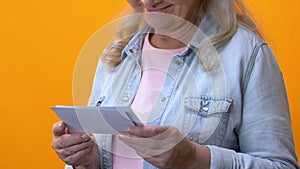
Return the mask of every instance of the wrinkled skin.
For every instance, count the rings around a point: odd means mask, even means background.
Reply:
[[[66,128],[66,124],[62,122],[58,122],[54,124],[53,129],[53,133],[52,146],[59,158],[67,164],[74,166],[78,169],[86,169],[99,168],[100,163],[99,162],[99,158],[98,147],[92,134],[82,133],[70,134]]]

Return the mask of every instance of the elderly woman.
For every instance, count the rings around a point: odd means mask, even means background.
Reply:
[[[130,106],[143,121],[146,126],[134,126],[120,136],[80,133],[70,134],[64,122],[57,122],[53,128],[53,147],[60,158],[67,164],[66,168],[87,169],[151,169],[160,168],[187,169],[210,168],[214,169],[225,168],[299,168],[295,152],[286,92],[282,76],[271,50],[261,38],[259,31],[249,16],[241,0],[128,0],[138,17],[127,20],[120,30],[118,39],[105,50],[98,65],[89,105],[112,106]]]

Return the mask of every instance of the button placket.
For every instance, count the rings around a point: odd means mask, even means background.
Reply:
[[[162,97],[161,100],[162,104],[163,103],[168,99],[166,97]]]

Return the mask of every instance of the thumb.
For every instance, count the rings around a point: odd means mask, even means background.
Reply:
[[[66,134],[66,124],[64,122],[60,121],[56,123],[53,125],[53,127],[52,131],[54,136],[60,136],[64,134]]]

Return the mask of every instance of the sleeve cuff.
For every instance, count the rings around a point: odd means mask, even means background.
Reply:
[[[210,150],[211,154],[211,158],[210,169],[228,168],[232,168],[233,167],[232,162],[233,155],[235,152],[235,151],[218,147],[214,146],[207,145],[207,146]]]
[[[65,169],[74,169],[75,167],[68,165],[67,166],[66,164]]]

